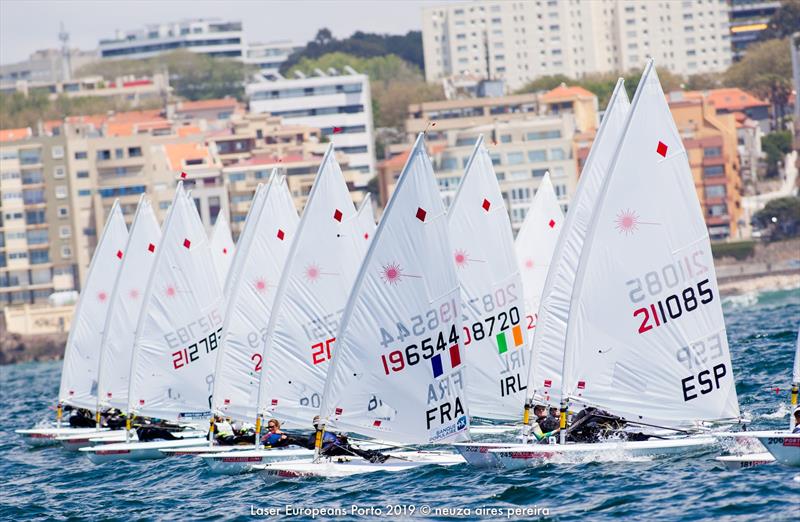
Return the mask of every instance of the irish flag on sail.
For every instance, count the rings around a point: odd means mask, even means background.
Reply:
[[[129,380],[136,326],[141,312],[146,287],[155,258],[161,235],[160,227],[150,200],[142,194],[132,223],[121,266],[115,283],[103,332],[98,382],[98,404],[102,407],[112,407],[123,411],[127,408]]]
[[[253,421],[257,414],[257,397],[263,364],[262,360],[267,327],[278,285],[299,219],[285,179],[274,174],[268,185],[261,188],[253,204],[258,206],[249,215],[237,249],[236,258],[228,279],[233,281],[227,300],[223,339],[217,359],[213,404],[214,411],[239,420]]]
[[[420,443],[465,440],[469,427],[465,387],[465,365],[463,361],[460,291],[444,207],[420,133],[371,243],[347,303],[338,333],[336,353],[329,371],[319,412],[324,422],[332,427],[399,442]]]
[[[337,347],[337,332],[340,317],[368,243],[364,239],[347,185],[331,145],[323,158],[285,262],[285,268],[278,283],[265,335],[262,376],[259,385],[258,413],[277,417],[291,426],[306,428],[318,411],[326,374]]]
[[[91,261],[86,281],[76,308],[66,346],[59,393],[59,402],[81,408],[94,409],[97,405],[97,395],[98,373],[103,331],[117,274],[123,262],[128,235],[128,230],[117,200],[115,201],[110,212]]]
[[[528,279],[528,274],[535,270],[535,261],[533,267],[527,267],[528,255],[534,256],[537,246],[544,237],[533,235],[526,239],[528,230],[524,224],[517,239],[517,251],[526,287],[526,296],[531,292],[541,292],[541,300],[535,322],[536,326],[533,344],[533,360],[527,382],[529,398],[552,404],[558,404],[561,399],[561,379],[566,341],[567,324],[570,314],[570,304],[574,290],[578,265],[588,228],[591,224],[600,192],[621,137],[630,105],[622,79],[620,79],[611,97],[570,205],[559,239],[553,250],[549,242],[545,243],[552,254],[548,268],[534,279]],[[547,212],[539,210],[550,207],[555,212],[556,199],[549,180],[545,179],[541,184],[526,222],[531,219],[539,223],[547,221]],[[548,229],[540,226],[539,231],[547,236]],[[538,302],[535,294],[530,296],[533,303]],[[535,285],[543,283],[543,289]],[[524,254],[525,249],[532,254]]]
[[[187,197],[179,181],[173,202],[164,224],[162,236],[148,283],[141,315],[137,326],[128,397],[128,411],[139,415],[179,421],[205,421],[210,413],[216,355],[222,336],[222,289],[218,278],[208,276],[215,273],[209,241],[193,201]]]
[[[648,64],[628,115],[623,135],[601,190],[583,248],[571,300],[563,371],[562,394],[572,400],[601,407],[630,420],[648,419],[667,426],[693,426],[699,422],[738,418],[739,410],[725,327],[707,230],[688,159],[652,62]]]
[[[462,330],[470,404],[470,415],[496,419],[514,419],[518,417],[525,398],[525,384],[530,355],[522,325],[524,320],[523,287],[514,251],[514,241],[508,213],[492,164],[481,135],[478,139],[453,202],[448,211],[448,223],[451,243],[453,248],[452,256],[460,283],[462,311],[465,320]]]

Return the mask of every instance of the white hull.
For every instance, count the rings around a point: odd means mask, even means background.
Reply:
[[[159,450],[169,448],[207,445],[208,441],[201,437],[189,437],[179,440],[136,442],[106,444],[79,449],[95,464],[120,460],[138,460],[159,459],[167,456]]]
[[[773,463],[776,459],[768,452],[760,453],[738,455],[729,455],[716,457],[715,460],[723,464],[730,470],[735,470]]]
[[[168,456],[197,456],[207,454],[225,453],[235,451],[250,451],[255,449],[255,445],[251,444],[247,445],[223,446],[216,445],[194,446],[162,449],[160,451]]]
[[[455,443],[453,445],[469,465],[477,467],[497,467],[496,459],[489,450],[505,448],[519,444],[515,442],[503,443],[471,443]]]
[[[77,451],[83,447],[88,447],[96,443],[112,443],[125,441],[125,430],[112,430],[103,429],[91,431],[87,433],[64,435],[56,437],[56,439],[66,451]]]
[[[59,443],[56,437],[74,435],[79,435],[87,433],[97,433],[96,428],[74,428],[66,426],[67,427],[52,427],[15,430],[15,433],[22,437],[23,441],[30,446],[36,447],[40,446],[55,445]]]
[[[453,453],[427,452],[393,452],[389,454],[398,458],[389,458],[385,463],[372,463],[359,458],[336,457],[332,459],[326,459],[315,462],[311,459],[307,459],[254,466],[253,468],[260,471],[263,478],[268,481],[290,478],[321,477],[335,478],[377,472],[400,472],[428,465],[435,465],[450,466],[464,463],[464,459]]]
[[[800,433],[793,434],[787,431],[778,431],[763,435],[757,435],[758,439],[772,455],[778,463],[787,466],[796,467],[800,467]]]
[[[270,449],[263,448],[240,451],[231,451],[200,454],[200,456],[212,473],[232,475],[252,471],[254,466],[267,464],[271,462],[306,458],[313,457],[314,451],[302,448]]]
[[[518,425],[471,425],[469,431],[471,435],[485,435],[502,434],[520,430],[522,426]]]
[[[712,437],[704,436],[678,439],[637,441],[622,441],[614,442],[543,445],[545,444],[527,445],[516,445],[505,448],[492,449],[488,451],[494,458],[497,466],[507,469],[519,469],[548,462],[560,463],[607,462],[615,462],[628,461],[632,458],[655,457],[677,454],[713,445],[717,441]]]

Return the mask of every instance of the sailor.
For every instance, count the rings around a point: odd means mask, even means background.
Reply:
[[[534,413],[536,417],[536,421],[543,432],[547,432],[555,430],[559,427],[560,424],[558,416],[552,416],[552,410],[550,416],[547,416],[545,407],[541,405],[534,406]]]
[[[542,442],[546,443],[549,438],[560,431],[558,425],[551,429],[546,430],[542,425],[544,424],[546,428],[550,428],[549,417],[546,416],[545,411],[545,407],[541,405],[536,405],[534,408],[534,414],[537,418],[533,423],[531,433],[533,435],[537,442]]]
[[[329,432],[324,432],[322,442],[321,455],[329,457],[340,456],[358,456],[372,463],[383,463],[390,457],[375,450],[365,450],[350,444],[346,435],[342,434],[337,435]],[[316,432],[319,428],[320,422],[320,417],[316,415],[312,421]],[[310,439],[313,449],[316,438],[315,432]]]
[[[800,433],[800,406],[799,406],[793,411],[795,425],[793,430],[792,433],[795,434]]]
[[[272,418],[267,422],[268,433],[262,437],[262,442],[265,446],[272,447],[280,447],[289,445],[289,437],[280,430],[280,422],[276,419]]]
[[[215,440],[221,445],[230,445],[234,444],[234,434],[232,426],[228,420],[219,415],[215,415],[214,419],[215,433]]]
[[[82,408],[78,408],[72,416],[70,416],[69,421],[70,427],[76,428],[87,427],[96,427],[96,422],[92,414],[89,410]]]

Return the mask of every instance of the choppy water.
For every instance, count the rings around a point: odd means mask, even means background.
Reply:
[[[677,458],[617,463],[552,465],[516,472],[474,470],[464,465],[451,468],[428,467],[409,472],[332,480],[282,481],[268,485],[255,474],[232,477],[213,476],[194,458],[177,458],[138,463],[119,463],[96,466],[78,454],[65,452],[57,447],[29,450],[12,433],[17,424],[25,427],[51,415],[59,384],[60,362],[0,367],[0,520],[54,519],[67,520],[82,518],[117,520],[252,519],[252,509],[283,508],[288,504],[304,508],[340,507],[349,512],[353,504],[366,509],[398,505],[471,510],[471,516],[438,516],[439,520],[475,519],[501,519],[505,516],[476,516],[478,510],[536,507],[549,509],[551,519],[564,520],[588,519],[679,520],[800,520],[800,470],[768,466],[729,472],[714,462],[715,451],[692,455],[691,459]],[[788,423],[787,392],[777,395],[771,388],[788,386],[800,314],[800,291],[794,290],[727,300],[725,308],[741,410],[753,418],[753,428],[782,428]],[[424,519],[418,513],[394,518],[402,519]],[[360,518],[349,516],[325,517],[340,520]],[[528,515],[516,519],[537,519]]]

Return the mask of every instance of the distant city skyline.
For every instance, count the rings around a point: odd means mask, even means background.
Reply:
[[[234,0],[226,2],[207,0],[132,1],[46,0],[3,0],[0,4],[0,65],[23,61],[36,50],[61,47],[58,38],[59,26],[62,21],[70,37],[70,46],[86,50],[95,49],[101,39],[112,38],[116,30],[126,31],[139,29],[146,25],[195,18],[216,18],[242,21],[246,39],[251,42],[262,42],[288,40],[301,45],[312,39],[320,28],[328,27],[336,38],[344,38],[356,31],[403,34],[410,30],[420,30],[422,23],[422,6],[449,4],[449,0],[414,0],[373,2],[353,0],[333,1],[308,0],[282,1],[250,1]]]

